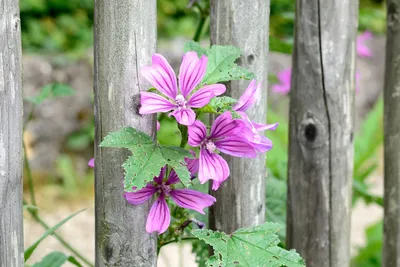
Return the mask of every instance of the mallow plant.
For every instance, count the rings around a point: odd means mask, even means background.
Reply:
[[[165,113],[175,119],[181,136],[180,146],[161,145],[146,134],[130,127],[125,127],[116,132],[110,132],[99,146],[129,149],[132,153],[121,166],[125,169],[124,188],[124,197],[129,204],[136,205],[152,200],[152,205],[147,217],[146,231],[159,233],[159,246],[185,239],[199,239],[212,246],[215,254],[206,261],[206,266],[304,266],[304,260],[294,251],[288,251],[280,248],[277,233],[283,226],[271,222],[226,234],[221,232],[204,229],[204,223],[190,217],[188,210],[204,214],[204,209],[214,204],[218,199],[208,194],[191,188],[194,183],[204,184],[210,182],[212,190],[217,190],[229,177],[230,171],[227,163],[221,154],[237,157],[253,158],[272,149],[273,143],[263,134],[267,130],[275,130],[278,125],[253,120],[245,113],[259,98],[261,84],[250,71],[235,64],[236,59],[240,56],[240,50],[231,46],[213,46],[209,49],[202,48],[195,42],[186,43],[178,76],[174,71],[166,59],[160,54],[153,54],[150,65],[141,67],[141,74],[153,87],[141,92],[139,113],[143,115]],[[241,79],[251,80],[248,87],[243,89],[243,94],[238,100],[225,96],[226,88],[222,82]],[[192,223],[202,229],[194,229]]]

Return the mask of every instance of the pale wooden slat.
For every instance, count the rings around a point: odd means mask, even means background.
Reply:
[[[308,267],[348,267],[350,258],[349,251],[351,199],[353,163],[353,113],[355,54],[355,44],[358,3],[352,0],[339,0],[335,1],[325,0],[298,0],[296,10],[295,43],[293,58],[293,66],[290,110],[288,191],[287,246],[296,249],[305,259]]]
[[[96,247],[96,266],[156,266],[156,235],[146,233],[145,226],[147,217],[151,204],[150,202],[135,206],[128,204],[123,197],[123,170],[121,165],[128,156],[128,152],[122,149],[100,148],[97,146],[109,132],[118,130],[124,126],[131,126],[155,137],[155,116],[143,116],[138,115],[139,91],[150,87],[139,74],[140,67],[149,64],[156,45],[156,0],[138,0],[123,1],[117,0],[95,0],[95,121],[96,131],[95,161]]]
[[[22,209],[23,201],[22,190],[23,186],[22,179],[23,170],[22,135],[23,114],[22,103],[23,96],[21,78],[21,36],[18,0],[0,0],[0,266],[9,267],[18,267],[23,266],[23,218]]]
[[[243,53],[237,64],[248,68],[254,72],[258,80],[263,82],[262,93],[256,104],[248,112],[249,117],[256,122],[266,123],[267,80],[269,13],[269,0],[244,1],[240,0],[211,0],[210,28],[211,43],[221,45],[232,45],[240,48]],[[210,227],[230,233],[239,228],[257,225],[265,222],[265,154],[254,159],[226,157],[230,170],[230,176],[213,195],[217,198],[217,202],[210,208]],[[247,87],[249,81],[232,81],[227,84],[227,94],[238,99]]]

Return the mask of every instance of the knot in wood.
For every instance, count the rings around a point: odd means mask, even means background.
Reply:
[[[254,63],[255,58],[253,54],[251,54],[247,56],[247,63],[250,65]]]
[[[312,112],[307,112],[304,117],[299,126],[297,134],[298,139],[302,145],[308,148],[314,148],[322,146],[327,141],[327,137],[325,128],[319,120],[313,116]]]
[[[136,94],[132,96],[130,106],[129,104],[129,108],[134,114],[138,114],[139,116],[139,110],[141,106],[140,101],[140,94]]]
[[[102,243],[102,250],[103,248],[102,254],[104,262],[110,265],[113,265],[117,263],[121,260],[121,248],[122,246],[121,239],[118,233],[114,233],[110,235],[106,235]]]

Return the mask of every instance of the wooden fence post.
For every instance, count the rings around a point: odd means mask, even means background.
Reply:
[[[290,108],[288,191],[287,228],[287,247],[296,249],[306,261],[307,267],[342,267],[349,266],[350,258],[349,252],[351,200],[353,161],[353,107],[355,72],[355,43],[357,19],[358,1],[348,0],[333,1],[327,0],[298,0],[296,10],[295,43],[293,58],[293,66]]]
[[[242,52],[238,64],[247,68],[254,72],[258,80],[263,82],[261,95],[254,107],[249,110],[248,115],[253,121],[264,123],[266,122],[267,79],[269,15],[269,0],[244,1],[240,0],[211,0],[210,25],[211,43],[221,45],[232,45],[240,48]],[[237,158],[226,156],[230,171],[230,178],[222,184],[220,188],[212,194],[219,200],[210,208],[210,227],[230,233],[242,227],[248,227],[260,224],[265,221],[265,181],[266,177],[265,164],[265,156],[259,156],[255,159]],[[243,93],[249,83],[248,81],[232,81],[227,84],[227,94],[238,99]]]
[[[384,171],[384,230],[383,263],[383,267],[400,267],[400,120],[399,122],[400,114],[400,23],[399,19],[400,5],[400,0],[387,0],[387,32],[386,55],[386,64],[384,94],[384,160],[385,164]]]
[[[9,267],[19,267],[24,265],[23,251],[23,216],[22,212],[23,200],[22,192],[23,188],[22,178],[23,170],[22,136],[23,120],[23,96],[21,78],[21,37],[19,11],[19,1],[15,0],[1,0],[0,3],[0,117],[0,266]]]
[[[95,0],[95,45],[94,49],[95,65],[95,124],[96,128],[95,157],[95,162],[96,246],[96,266],[136,266],[141,267],[156,266],[157,238],[155,234],[148,234],[145,230],[146,220],[150,206],[149,202],[135,206],[128,204],[123,195],[123,181],[124,173],[121,165],[129,153],[121,149],[99,148],[98,145],[109,132],[118,130],[124,126],[130,126],[149,134],[155,138],[156,116],[143,116],[138,115],[139,95],[139,90],[149,87],[139,75],[140,67],[150,63],[152,55],[155,51],[156,41],[156,0],[132,0],[128,1],[112,0]]]

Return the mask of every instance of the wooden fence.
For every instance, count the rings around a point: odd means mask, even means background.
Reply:
[[[287,229],[287,241],[289,247],[294,247],[306,260],[307,267],[334,267],[349,266],[350,220],[353,165],[353,109],[355,57],[355,44],[358,6],[356,1],[341,0],[335,1],[315,1],[299,0],[297,4],[295,34],[295,43],[293,57],[293,68],[289,126],[288,206]]]
[[[296,249],[306,260],[308,266],[340,267],[349,266],[349,248],[353,151],[353,111],[355,58],[354,51],[357,21],[358,1],[348,0],[298,0],[297,4],[290,113],[290,141],[289,147],[287,245]],[[106,134],[128,124],[155,137],[155,116],[138,116],[139,90],[148,86],[140,76],[138,68],[149,63],[156,46],[156,0],[95,0],[95,82],[96,168],[95,172],[96,206],[96,266],[156,266],[157,236],[145,232],[145,221],[150,205],[128,205],[122,195],[123,170],[119,167],[128,154],[122,150],[108,150],[106,154],[97,146]],[[22,189],[22,124],[21,43],[18,0],[0,0],[0,267],[23,266]],[[400,0],[388,0],[388,27],[385,90],[385,180],[384,267],[400,266],[400,90],[400,24],[399,20]],[[249,116],[265,122],[267,77],[269,10],[269,1],[211,0],[211,40],[213,44],[231,44],[240,47],[243,53],[238,63],[253,70],[259,80],[263,80],[263,93],[256,110]],[[217,194],[218,202],[210,211],[210,227],[230,232],[238,228],[263,223],[265,216],[265,157],[256,160],[228,158],[232,176]],[[243,86],[243,82],[230,82],[228,93],[237,98]]]

